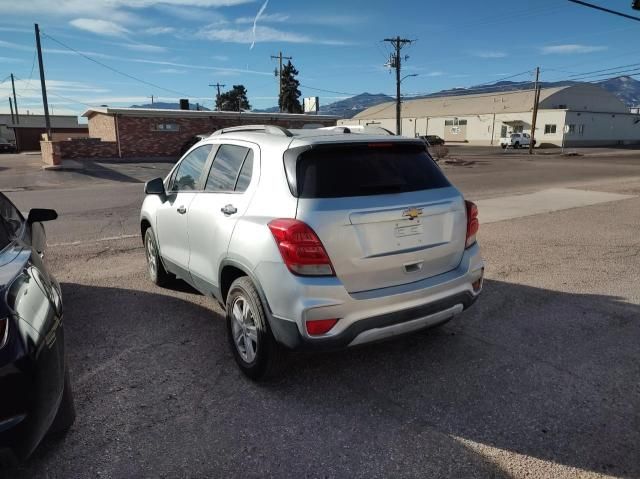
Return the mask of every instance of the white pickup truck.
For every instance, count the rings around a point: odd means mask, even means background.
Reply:
[[[512,147],[515,149],[522,147],[529,147],[531,140],[531,136],[527,133],[512,133],[506,137],[500,138],[500,144],[503,149],[505,149],[508,147]],[[535,147],[535,140],[532,141]]]

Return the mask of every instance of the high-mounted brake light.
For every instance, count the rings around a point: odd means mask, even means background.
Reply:
[[[321,335],[327,333],[337,323],[338,319],[323,319],[319,320],[306,320],[306,328],[309,335],[314,336]]]
[[[466,241],[465,247],[468,248],[476,242],[476,235],[479,229],[478,210],[476,204],[470,201],[465,201],[467,222]]]
[[[308,225],[301,221],[293,219],[275,219],[268,224],[284,261],[289,270],[296,275],[307,276],[333,276],[335,273],[328,255],[324,247],[314,231]]]

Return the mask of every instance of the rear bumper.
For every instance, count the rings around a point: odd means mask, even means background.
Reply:
[[[325,350],[338,349],[388,338],[445,322],[463,310],[471,306],[481,291],[481,286],[475,290],[472,284],[482,277],[484,266],[477,243],[465,251],[461,263],[455,270],[430,278],[403,285],[358,293],[349,294],[337,278],[308,278],[296,277],[288,272],[283,264],[263,263],[256,268],[255,273],[268,307],[269,323],[278,342],[293,350]],[[306,331],[306,320],[337,318],[338,322],[329,332],[321,336],[310,336]]]

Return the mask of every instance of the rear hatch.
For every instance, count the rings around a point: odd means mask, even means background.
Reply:
[[[422,143],[392,141],[384,142],[319,145],[301,154],[296,165],[296,177],[298,201],[297,218],[312,227],[324,245],[337,275],[349,292],[359,292],[414,282],[455,269],[460,262],[465,248],[466,214],[463,199],[426,152]]]

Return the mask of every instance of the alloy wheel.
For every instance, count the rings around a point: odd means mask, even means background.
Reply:
[[[248,363],[253,362],[256,356],[258,347],[258,334],[253,310],[249,302],[243,296],[239,296],[233,301],[232,312],[232,331],[234,344],[238,352],[244,361]]]

